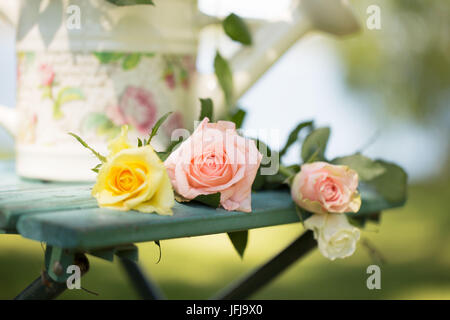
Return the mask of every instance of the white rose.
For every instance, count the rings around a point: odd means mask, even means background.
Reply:
[[[313,231],[315,239],[318,241],[318,247],[323,256],[331,260],[335,260],[337,258],[344,258],[352,255],[356,248],[356,244],[360,237],[360,230],[349,223],[345,214],[337,213],[329,213],[327,214],[315,214],[303,222],[305,227],[305,228]]]

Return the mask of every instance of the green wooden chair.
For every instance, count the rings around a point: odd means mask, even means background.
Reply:
[[[14,172],[14,164],[10,161],[0,161],[0,233],[10,233],[19,234],[26,238],[46,243],[45,262],[46,270],[38,278],[16,297],[16,299],[51,299],[56,297],[66,289],[67,267],[75,264],[79,266],[82,273],[88,272],[89,264],[86,254],[95,256],[111,261],[117,256],[135,289],[143,299],[163,299],[161,292],[143,273],[138,266],[138,251],[134,243],[229,232],[299,222],[296,212],[289,193],[285,191],[269,191],[259,192],[252,195],[253,213],[232,212],[210,208],[197,204],[176,204],[173,216],[163,216],[133,212],[124,212],[97,208],[96,200],[89,195],[92,184],[79,184],[53,183],[20,179]],[[317,246],[311,231],[306,231],[292,243],[278,254],[253,272],[216,295],[212,299],[245,299],[273,279],[301,257]],[[360,213],[375,212],[386,208],[379,202],[371,201],[371,193],[366,191]]]

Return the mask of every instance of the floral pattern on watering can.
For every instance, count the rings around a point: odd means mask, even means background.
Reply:
[[[20,108],[26,115],[20,126],[18,137],[21,143],[50,145],[58,143],[60,139],[68,139],[61,132],[75,131],[81,133],[92,141],[103,142],[118,134],[121,125],[128,124],[135,132],[137,136],[144,136],[148,134],[158,118],[168,110],[175,110],[162,130],[168,139],[173,130],[184,127],[184,121],[182,111],[173,109],[177,106],[182,106],[183,97],[190,88],[192,78],[195,74],[195,58],[190,55],[173,55],[148,53],[95,52],[90,54],[72,53],[49,53],[43,54],[21,51],[18,55],[18,87]],[[55,134],[49,134],[51,130]]]

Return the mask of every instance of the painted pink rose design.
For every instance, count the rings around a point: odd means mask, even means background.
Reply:
[[[107,116],[111,119],[113,123],[119,126],[125,124],[131,124],[140,134],[148,134],[156,121],[157,113],[157,109],[152,93],[142,88],[130,86],[129,85],[123,93],[120,99],[118,106],[111,106],[106,111]]]
[[[19,63],[16,68],[16,83],[19,84],[22,76],[22,69]]]
[[[190,85],[190,79],[188,75],[183,73],[182,74],[181,79],[181,84],[182,86],[185,90],[189,89]]]
[[[44,86],[51,86],[54,80],[55,74],[52,67],[47,64],[43,64],[39,67],[41,78],[41,85]]]
[[[182,62],[184,66],[185,66],[189,73],[191,73],[195,72],[196,68],[195,62],[195,58],[194,57],[189,55],[185,55],[184,57],[183,55]]]
[[[301,170],[295,177],[291,189],[291,195],[296,204],[302,208],[311,212],[318,213],[335,213],[358,212],[361,205],[361,199],[357,190],[358,182],[358,175],[355,171],[344,165],[334,165],[324,162],[316,162],[308,164],[301,165]]]
[[[175,89],[176,85],[175,74],[174,75],[173,71],[168,71],[164,76],[164,81],[165,81],[167,86],[172,90]]]
[[[227,210],[237,210],[247,212],[251,212],[251,188],[261,161],[262,156],[258,150],[254,141],[238,135],[234,123],[226,121],[220,121],[216,123],[209,123],[209,119],[205,118],[190,137],[175,150],[164,163],[175,191],[184,198],[190,200],[200,195],[214,194],[220,192],[220,205]]]
[[[107,118],[111,120],[114,125],[119,127],[123,125],[127,124],[126,120],[123,114],[118,105],[111,105],[106,108],[106,114]]]

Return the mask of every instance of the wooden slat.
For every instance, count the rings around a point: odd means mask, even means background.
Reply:
[[[8,230],[8,232],[15,232],[18,219],[21,215],[55,211],[96,207],[96,200],[90,197],[90,190],[93,183],[50,183],[37,180],[19,178],[15,172],[14,162],[10,160],[7,161],[0,161],[0,229]]]
[[[39,187],[28,189],[24,189],[12,191],[4,191],[0,192],[0,229],[15,230],[16,224],[20,216],[25,215],[29,215],[44,212],[48,212],[66,210],[73,210],[97,207],[96,200],[90,196],[91,184],[87,185],[77,185],[73,186],[54,184],[48,185],[44,184]]]
[[[299,221],[292,202],[288,192],[260,192],[253,195],[253,213],[231,212],[220,209],[214,209],[198,204],[176,204],[173,216],[162,216],[131,211],[125,212],[97,208],[93,209],[62,211],[29,215],[25,215],[20,218],[17,229],[23,236],[32,239],[46,242],[51,245],[67,248],[75,248],[87,250],[97,248],[107,247],[121,244],[220,233],[282,224],[291,223]]]

